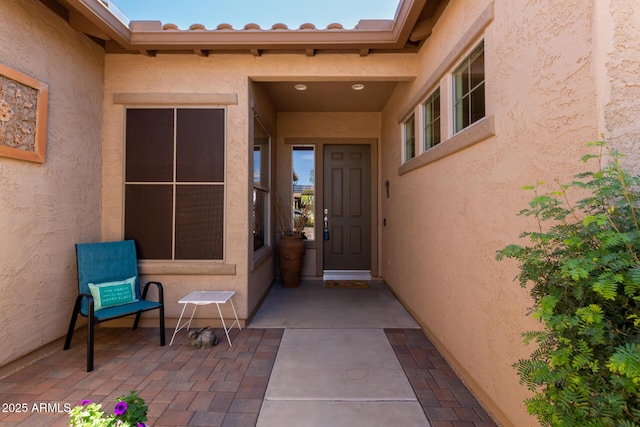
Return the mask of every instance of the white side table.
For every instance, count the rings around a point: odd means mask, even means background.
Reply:
[[[170,342],[170,346],[171,346],[177,332],[182,329],[186,328],[188,331],[197,308],[200,305],[216,304],[225,333],[230,346],[232,345],[229,336],[229,331],[237,324],[239,331],[241,329],[237,314],[231,298],[235,293],[234,291],[195,291],[178,301],[184,306]],[[227,328],[220,308],[220,304],[224,304],[230,302],[236,320]],[[181,325],[181,321],[188,304],[193,304],[194,306],[190,319]]]

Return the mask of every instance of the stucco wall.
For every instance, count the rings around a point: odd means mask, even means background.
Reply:
[[[363,58],[356,55],[321,55],[311,58],[301,55],[266,55],[262,57],[243,55],[211,55],[207,57],[192,55],[160,55],[156,57],[111,54],[106,56],[105,79],[103,152],[104,175],[103,200],[103,239],[120,239],[123,233],[122,194],[124,111],[126,105],[154,105],[147,103],[125,103],[120,98],[135,99],[138,94],[159,94],[167,105],[181,105],[171,101],[178,95],[203,94],[228,101],[229,96],[237,101],[225,105],[227,116],[225,258],[223,263],[210,263],[204,267],[212,270],[203,274],[189,274],[189,265],[180,273],[166,274],[166,268],[147,268],[142,280],[153,278],[164,283],[167,324],[172,326],[180,314],[178,300],[192,290],[234,290],[238,293],[236,306],[239,316],[246,319],[253,309],[259,294],[247,288],[258,276],[250,274],[252,257],[248,256],[249,226],[248,196],[251,182],[248,178],[250,129],[250,78],[259,82],[287,79],[340,79],[369,75],[374,71],[379,78],[410,78],[415,72],[414,55],[379,55]],[[201,310],[198,314],[200,323],[209,322],[214,313]],[[221,275],[215,269],[233,268],[234,273]],[[142,323],[154,325],[153,315],[149,315]],[[284,137],[277,128],[278,140]]]
[[[598,43],[597,59],[598,69],[602,73],[599,80],[605,84],[599,93],[604,115],[604,127],[603,132],[608,141],[621,151],[630,155],[624,165],[638,171],[640,156],[637,146],[640,139],[640,127],[639,123],[640,111],[640,51],[638,47],[638,34],[640,34],[640,2],[632,0],[595,1],[597,8],[597,31],[594,38]]]
[[[170,94],[197,94],[210,96],[212,100],[204,105],[226,108],[226,139],[225,206],[224,228],[225,234],[223,262],[184,262],[181,269],[174,269],[171,262],[166,266],[144,268],[142,281],[157,280],[163,283],[165,300],[165,313],[169,327],[175,324],[182,307],[177,301],[194,290],[232,290],[237,292],[234,303],[239,316],[246,319],[248,314],[247,299],[248,264],[247,244],[249,240],[248,171],[249,110],[248,105],[248,79],[233,69],[237,62],[234,56],[216,59],[214,67],[213,58],[200,58],[193,56],[174,55],[153,57],[122,55],[107,55],[105,72],[104,125],[103,155],[104,169],[103,208],[103,238],[107,240],[123,238],[123,179],[124,115],[126,106],[154,106],[158,104],[134,99],[138,94],[169,94],[164,98],[168,107],[193,106]],[[133,94],[134,101],[121,103],[116,98],[121,94]],[[199,310],[200,318],[213,317],[213,310]],[[158,315],[148,315],[143,324],[158,324],[151,319]],[[195,271],[205,269],[199,274]]]
[[[417,75],[415,82],[401,83],[382,114],[278,114],[276,125],[268,102],[258,94],[256,98],[278,133],[273,146],[278,172],[275,190],[289,188],[290,154],[284,140],[300,138],[378,138],[379,176],[372,182],[377,191],[389,179],[390,198],[380,198],[378,227],[381,249],[378,270],[492,412],[507,425],[536,426],[521,402],[527,395],[510,364],[530,351],[521,344],[520,332],[537,326],[526,314],[530,303],[527,293],[513,281],[518,267],[510,262],[496,263],[494,253],[533,225],[515,215],[530,198],[519,187],[538,181],[568,180],[580,167],[585,143],[604,133],[614,144],[637,160],[640,52],[637,48],[640,6],[635,0],[567,0],[563,1],[451,0],[417,58],[412,55],[332,55],[306,56],[180,55],[108,55],[106,61],[100,47],[76,32],[36,0],[6,0],[0,3],[0,62],[49,84],[47,155],[44,165],[0,157],[0,341],[0,367],[65,334],[76,290],[74,242],[122,238],[122,150],[125,103],[115,101],[119,94],[166,94],[209,94],[227,107],[227,174],[224,263],[207,266],[209,273],[195,274],[186,267],[167,275],[165,266],[145,266],[145,275],[164,281],[168,324],[180,314],[177,299],[194,289],[231,289],[239,292],[237,310],[244,319],[256,307],[274,273],[270,259],[253,269],[249,230],[251,92],[249,78],[265,81],[287,79],[334,79],[368,76],[405,79]],[[464,149],[425,161],[417,167],[401,168],[401,119],[439,83],[445,97],[451,94],[449,73],[480,38],[485,40],[487,116],[482,122],[436,148],[442,152],[462,139],[472,140],[479,127],[491,131]],[[444,113],[445,139],[451,136],[449,117]],[[308,263],[307,275],[315,273]]]
[[[252,239],[247,239],[249,263],[249,275],[247,295],[247,303],[249,316],[255,313],[259,305],[275,278],[276,272],[274,246],[275,248],[275,203],[270,203],[268,207],[269,211],[266,221],[270,224],[266,230],[269,234],[264,247],[254,252]],[[277,139],[276,131],[277,127],[277,113],[264,90],[257,83],[251,82],[250,89],[249,113],[251,117],[255,115],[260,124],[270,134],[270,146],[269,161],[277,157],[276,143]],[[276,191],[275,179],[276,173],[274,165],[270,165],[269,189],[272,196]],[[253,187],[253,166],[248,173],[249,185]],[[251,163],[254,154],[252,145],[248,144],[248,154]],[[253,203],[253,194],[250,190],[248,197],[248,203],[251,207]],[[253,133],[254,122],[250,120],[251,125],[250,129]],[[250,213],[249,221],[253,221]]]
[[[388,221],[382,232],[382,265],[384,278],[419,319],[429,334],[491,411],[505,424],[519,427],[537,425],[537,421],[528,415],[522,402],[528,394],[510,365],[533,350],[522,346],[520,332],[538,326],[527,315],[530,302],[528,295],[513,279],[518,272],[515,263],[495,261],[496,250],[516,241],[520,232],[532,229],[533,224],[515,214],[529,202],[531,194],[521,191],[520,187],[542,180],[552,185],[555,178],[566,183],[582,166],[580,160],[587,142],[596,139],[601,132],[592,44],[595,17],[592,0],[578,0],[557,2],[485,0],[481,1],[451,1],[419,54],[420,70],[415,83],[401,86],[384,110],[381,181],[390,180],[390,199],[382,199],[382,216]],[[401,169],[401,120],[421,100],[415,96],[421,92],[425,98],[438,83],[441,87],[443,101],[444,142],[431,152],[442,152],[456,140],[472,137],[479,127],[488,127],[492,132],[461,151],[447,155],[413,169]],[[484,38],[487,106],[486,119],[451,140],[450,75],[460,60]]]
[[[42,164],[0,157],[0,326],[0,367],[64,335],[70,318],[77,291],[74,243],[99,239],[101,223],[101,166],[100,153],[104,56],[102,49],[85,37],[70,29],[66,23],[36,0],[5,0],[0,3],[0,62],[49,85],[46,161]]]

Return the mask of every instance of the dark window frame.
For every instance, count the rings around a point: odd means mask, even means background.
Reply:
[[[253,238],[253,248],[254,252],[271,245],[270,238],[271,231],[269,217],[269,212],[271,204],[271,193],[270,189],[271,175],[271,136],[267,130],[255,116],[253,130],[253,175],[252,179],[253,183],[252,212],[251,231]]]

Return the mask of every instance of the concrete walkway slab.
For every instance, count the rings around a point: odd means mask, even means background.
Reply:
[[[283,335],[257,423],[257,427],[279,427],[291,424],[291,420],[296,420],[295,426],[333,427],[338,426],[429,426],[426,416],[384,331],[379,329],[285,329]]]
[[[314,400],[337,401],[417,401],[416,396],[383,330],[359,329],[287,329],[284,333],[267,390],[266,400]]]
[[[430,425],[419,403],[415,402],[342,402],[266,401],[263,406],[256,427],[280,427],[294,425],[298,427],[335,427],[339,426],[360,427],[391,426],[414,427],[424,427]]]
[[[324,281],[303,281],[300,287],[286,290],[278,282],[273,286],[258,312],[249,325],[253,328],[379,328],[421,328],[418,324],[382,281],[369,281],[369,289],[328,289],[324,287]]]

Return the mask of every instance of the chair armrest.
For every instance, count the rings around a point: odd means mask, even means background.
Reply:
[[[82,293],[78,295],[76,300],[76,304],[78,308],[78,312],[81,312],[80,311],[82,300],[86,298],[87,302],[87,309],[88,309],[87,313],[88,317],[89,315],[93,316],[94,310],[94,299],[92,295],[93,294]]]
[[[162,305],[164,300],[163,293],[163,287],[161,283],[159,282],[154,281],[150,281],[145,284],[142,295],[142,299],[146,300],[146,294],[147,296],[148,289],[151,284],[156,285],[156,286],[158,290],[158,300]]]

